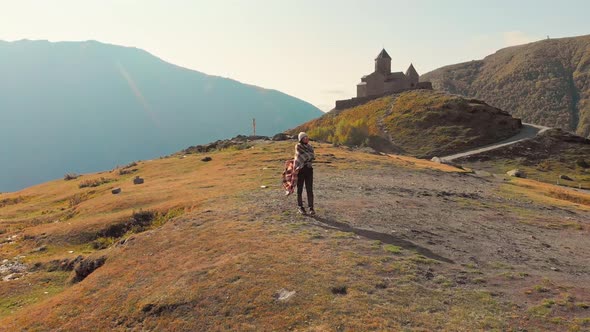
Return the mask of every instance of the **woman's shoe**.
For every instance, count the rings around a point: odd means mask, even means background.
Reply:
[[[299,214],[306,215],[307,213],[304,207],[300,206],[299,205],[298,209],[297,209]]]
[[[309,211],[309,215],[313,215],[312,216],[316,214],[315,210],[312,208],[310,208]]]

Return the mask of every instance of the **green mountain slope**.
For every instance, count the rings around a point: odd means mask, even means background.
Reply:
[[[420,157],[442,156],[499,141],[517,133],[521,126],[520,120],[512,117],[507,113],[475,99],[468,100],[459,96],[431,90],[414,90],[377,99],[360,106],[340,111],[332,111],[319,118],[306,123],[290,131],[293,135],[300,131],[306,131],[312,139],[347,145],[363,145],[370,146],[378,150],[400,152]]]
[[[564,129],[586,137],[590,135],[590,35],[577,37],[546,40],[503,49],[481,60],[446,66],[423,75],[420,79],[431,81],[436,89],[442,90],[484,100],[488,103],[505,110],[527,122]]]
[[[105,44],[93,41],[83,42],[64,42],[24,41],[0,43],[0,141],[10,143],[0,145],[3,173],[0,179],[0,192],[14,190],[62,176],[67,172],[87,172],[110,168],[139,159],[148,159],[171,153],[189,145],[205,143],[218,139],[251,132],[252,118],[257,119],[257,134],[271,135],[323,114],[320,110],[308,103],[280,92],[240,83],[233,80],[204,74],[168,63],[140,49]]]

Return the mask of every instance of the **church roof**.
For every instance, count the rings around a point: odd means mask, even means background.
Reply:
[[[391,60],[391,58],[388,53],[387,53],[385,49],[381,49],[383,50],[380,52],[375,60],[383,58]]]
[[[410,65],[406,72],[406,76],[410,77],[413,76],[419,76],[413,65],[414,64],[410,64]]]
[[[390,74],[389,74],[387,78],[386,77],[386,82],[388,82],[396,80],[401,80],[406,79],[406,77],[403,72],[394,72]]]

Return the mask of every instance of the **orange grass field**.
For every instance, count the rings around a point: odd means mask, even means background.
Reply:
[[[136,173],[122,175],[116,170],[82,176],[74,180],[56,180],[17,192],[0,194],[0,239],[13,238],[0,245],[0,259],[18,260],[30,266],[42,266],[17,280],[0,283],[0,331],[104,331],[108,330],[201,331],[346,331],[447,330],[451,331],[506,330],[513,321],[522,319],[513,307],[497,301],[489,291],[451,286],[443,279],[424,285],[417,276],[426,269],[437,268],[441,263],[411,252],[359,237],[354,234],[310,225],[303,216],[296,222],[284,222],[281,214],[270,215],[253,200],[251,193],[262,190],[276,191],[278,199],[285,199],[280,188],[280,176],[284,163],[293,153],[293,142],[258,142],[246,150],[231,149],[207,154],[175,155],[155,160],[138,162]],[[325,144],[315,144],[319,169],[326,173],[359,168],[386,168],[429,169],[446,172],[466,172],[456,168],[410,157],[362,153]],[[130,231],[115,239],[101,239],[104,230],[125,221],[140,210],[157,212],[180,211],[180,215],[138,232]],[[519,193],[550,200],[552,204],[572,204],[585,209],[589,198],[586,194],[561,195],[558,187],[518,179],[513,183]],[[79,283],[70,283],[73,272],[43,269],[54,260],[72,259],[79,255],[89,258],[106,257],[106,263]],[[79,182],[103,176],[114,181],[92,188],[79,188]],[[111,244],[105,249],[95,249],[94,243],[100,240]],[[133,185],[134,176],[145,178],[145,184]],[[123,189],[119,195],[110,194],[114,186]],[[572,328],[587,326],[585,321],[576,321]],[[213,157],[211,162],[200,161],[205,155]],[[339,294],[344,286],[346,295]]]

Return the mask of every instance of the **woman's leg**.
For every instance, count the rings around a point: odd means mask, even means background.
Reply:
[[[297,181],[297,202],[299,207],[303,207],[302,195],[304,182],[307,176],[306,168],[303,168],[299,170]]]
[[[305,178],[305,184],[307,196],[308,203],[308,207],[313,210],[314,206],[313,185],[313,168],[308,168],[308,171]]]

